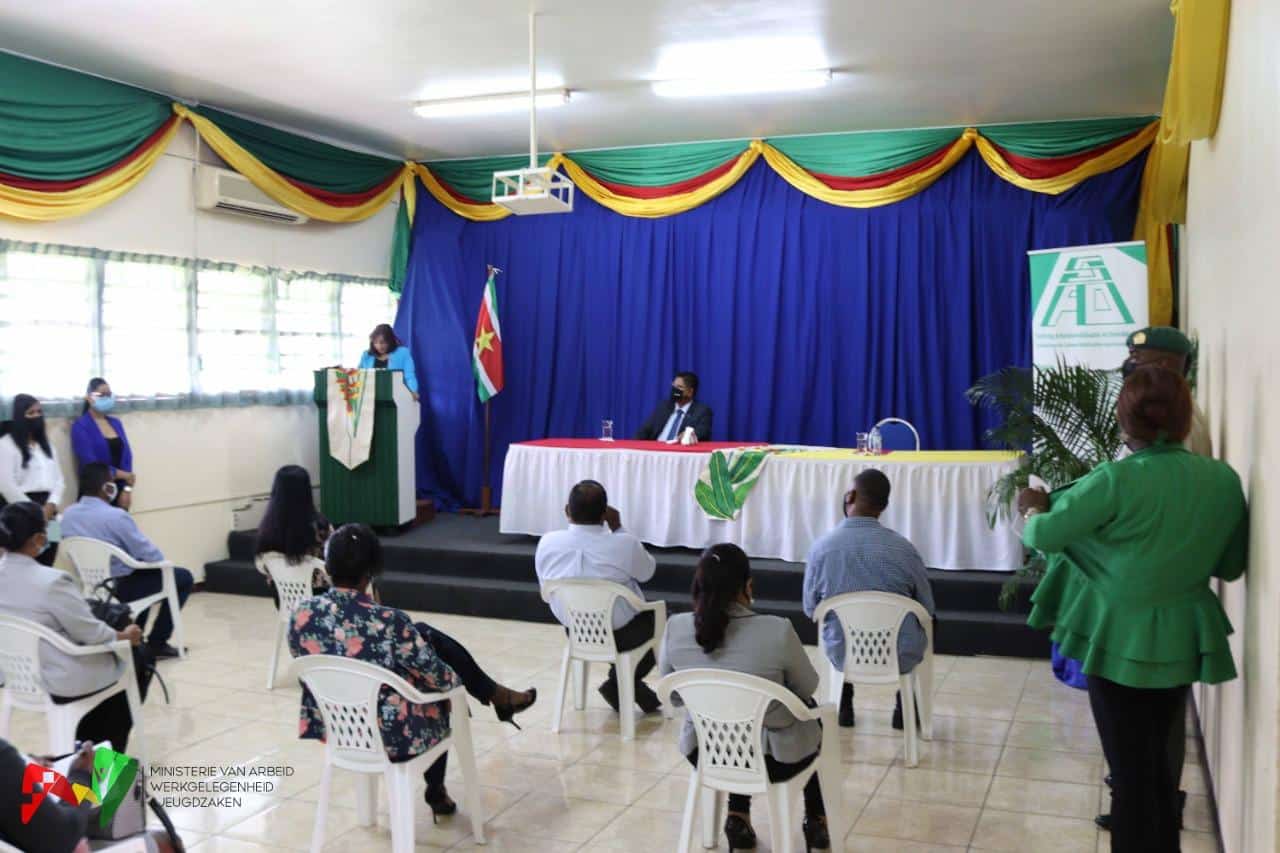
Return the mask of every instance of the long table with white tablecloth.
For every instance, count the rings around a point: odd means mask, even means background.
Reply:
[[[608,442],[578,439],[551,439],[510,445],[503,474],[500,528],[502,533],[540,535],[566,526],[564,509],[570,488],[582,479],[600,480],[628,530],[650,545],[701,548],[717,542],[735,542],[752,557],[803,561],[812,542],[842,520],[842,498],[861,469],[877,466],[891,479],[892,495],[881,522],[912,541],[930,568],[950,570],[1014,571],[1022,564],[1022,550],[1017,534],[1007,521],[989,527],[985,501],[991,483],[1018,464],[1016,454],[980,451],[893,452],[872,457],[838,449],[794,448],[770,457],[737,519],[730,521],[709,518],[694,499],[694,487],[714,450],[744,447],[743,443],[700,444],[689,448],[653,442]]]

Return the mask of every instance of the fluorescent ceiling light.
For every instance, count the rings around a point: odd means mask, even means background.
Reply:
[[[830,69],[816,69],[812,70],[745,73],[655,81],[651,84],[654,94],[664,97],[692,97],[721,96],[790,91],[819,88],[829,83],[832,76]]]
[[[521,111],[528,108],[530,99],[528,91],[443,99],[417,102],[414,107],[415,113],[421,117],[434,118],[471,116]],[[536,97],[536,107],[541,109],[561,106],[569,102],[570,92],[565,89],[538,90]]]

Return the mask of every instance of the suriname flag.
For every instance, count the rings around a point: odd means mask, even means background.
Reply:
[[[483,299],[479,310],[473,344],[473,367],[477,383],[477,393],[481,402],[486,402],[504,388],[504,380],[501,335],[495,282],[496,272],[491,266],[485,287]]]

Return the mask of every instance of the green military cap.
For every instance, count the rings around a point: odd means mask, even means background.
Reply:
[[[1144,328],[1131,333],[1125,342],[1130,350],[1154,350],[1182,355],[1189,355],[1192,350],[1192,344],[1188,337],[1179,330],[1168,326],[1155,326]]]

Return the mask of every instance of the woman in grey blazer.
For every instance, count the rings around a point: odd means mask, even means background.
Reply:
[[[820,680],[790,622],[780,617],[758,614],[751,610],[752,594],[749,559],[739,546],[727,543],[711,546],[699,559],[692,587],[694,612],[673,616],[667,624],[659,667],[663,675],[684,669],[701,668],[725,669],[761,677],[788,688],[809,705]],[[819,721],[800,721],[776,702],[766,713],[764,738],[767,772],[772,781],[779,782],[795,777],[816,759],[823,733]],[[822,850],[830,845],[820,787],[816,773],[804,788],[805,814],[803,829],[807,848]],[[730,850],[755,848],[756,836],[750,822],[750,796],[730,795],[725,830]],[[697,739],[692,720],[686,715],[680,738],[680,750],[697,766]]]
[[[41,564],[35,559],[49,546],[44,513],[36,503],[24,502],[7,505],[0,514],[0,548],[5,552],[0,562],[1,612],[35,622],[80,645],[101,645],[120,639],[129,640],[136,649],[141,639],[141,629],[135,624],[118,633],[93,615],[72,575]],[[42,643],[40,650],[41,678],[55,703],[64,703],[96,693],[118,681],[123,665],[112,652],[72,657]],[[122,692],[101,703],[82,718],[76,729],[76,741],[110,742],[114,750],[125,752],[132,723],[126,697]],[[140,690],[144,697],[148,679],[139,676]]]

